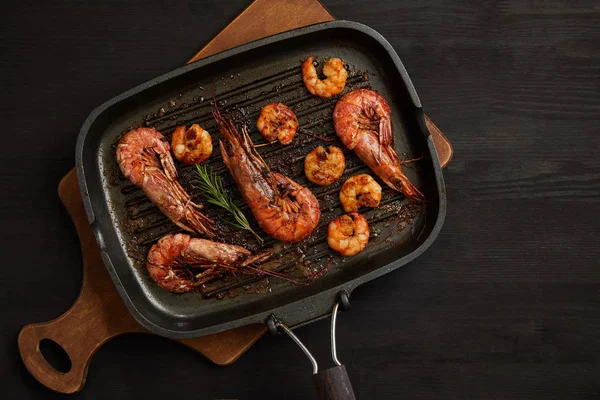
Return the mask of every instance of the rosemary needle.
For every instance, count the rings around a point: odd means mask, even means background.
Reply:
[[[238,206],[234,204],[232,199],[227,195],[223,187],[222,178],[205,165],[196,164],[197,174],[197,178],[194,182],[196,187],[200,190],[209,203],[213,204],[226,210],[232,215],[233,220],[223,219],[228,223],[237,228],[251,232],[261,243],[264,240],[251,228],[247,219]]]

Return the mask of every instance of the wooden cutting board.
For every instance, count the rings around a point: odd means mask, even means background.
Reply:
[[[31,374],[41,383],[52,390],[62,393],[74,393],[80,391],[84,386],[90,361],[95,352],[109,339],[125,333],[150,333],[135,321],[126,308],[115,288],[101,259],[98,247],[86,217],[74,168],[59,183],[58,194],[73,220],[81,243],[84,273],[81,292],[73,306],[61,316],[51,321],[27,325],[21,331],[18,338],[18,345],[23,362]],[[311,24],[333,20],[334,18],[321,3],[315,0],[256,0],[190,60],[192,62],[227,49],[267,36]],[[180,340],[181,343],[197,351],[216,364],[227,365],[234,362],[262,336],[267,332],[263,325],[250,325],[225,332],[194,339]],[[62,373],[53,368],[44,358],[38,347],[42,339],[50,339],[60,345],[70,357],[72,365],[68,372]],[[452,147],[442,132],[426,117],[428,127],[433,137],[442,166],[446,165],[452,157]],[[287,18],[278,18],[285,14]]]

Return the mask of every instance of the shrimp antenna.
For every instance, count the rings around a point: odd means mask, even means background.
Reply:
[[[215,93],[213,90],[209,89],[209,91],[213,100],[213,112],[212,110],[213,115],[216,119],[219,118],[223,119],[222,118],[220,111],[218,107]]]
[[[247,268],[255,272],[256,274],[276,277],[287,281],[297,285],[307,285],[310,283],[296,280],[287,274],[269,270],[257,268],[253,266],[249,265],[248,265],[244,268]]]

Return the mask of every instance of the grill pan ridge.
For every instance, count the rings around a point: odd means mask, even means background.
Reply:
[[[177,339],[201,336],[252,323],[262,323],[273,313],[293,327],[327,315],[341,289],[351,293],[354,288],[401,266],[419,256],[437,237],[445,218],[446,202],[444,182],[433,141],[426,127],[419,99],[399,58],[389,43],[371,28],[350,21],[334,21],[297,29],[240,46],[177,69],[125,92],[95,109],[82,126],[76,146],[77,174],[87,215],[109,273],[128,309],[143,326],[154,333]],[[145,269],[145,256],[151,245],[165,234],[180,231],[146,197],[142,190],[125,179],[120,172],[115,157],[116,143],[122,134],[133,127],[153,126],[169,138],[175,126],[198,123],[212,134],[215,150],[206,163],[223,177],[226,189],[247,216],[251,215],[221,159],[218,147],[219,133],[211,114],[210,91],[215,93],[219,107],[240,122],[246,121],[254,143],[264,142],[253,125],[261,107],[272,102],[281,102],[291,107],[300,121],[300,131],[290,146],[275,144],[257,149],[272,169],[282,172],[313,191],[321,204],[321,221],[312,236],[300,244],[280,244],[259,230],[253,218],[248,219],[266,241],[261,245],[249,235],[239,234],[220,221],[217,239],[244,245],[255,251],[275,248],[274,270],[298,274],[298,263],[308,271],[318,271],[327,265],[332,268],[309,286],[297,286],[271,277],[266,287],[264,279],[250,276],[218,280],[206,286],[203,295],[197,292],[177,296],[161,289],[149,278]],[[404,168],[406,174],[427,197],[426,210],[411,221],[416,211],[403,196],[384,185],[381,207],[360,212],[368,218],[372,234],[369,247],[357,256],[346,258],[334,254],[327,246],[326,229],[330,221],[343,213],[338,200],[339,189],[346,178],[359,173],[374,174],[336,138],[331,116],[337,98],[319,99],[309,94],[301,80],[300,61],[310,55],[316,55],[320,61],[336,55],[349,65],[349,76],[344,93],[362,87],[377,89],[391,105],[396,151],[405,159],[423,155],[423,159]],[[341,147],[347,159],[346,171],[337,183],[322,188],[309,183],[303,173],[303,157],[318,145]],[[193,189],[194,168],[177,164],[181,183],[196,201],[203,203],[203,197]],[[218,221],[223,212],[207,204],[206,214]]]

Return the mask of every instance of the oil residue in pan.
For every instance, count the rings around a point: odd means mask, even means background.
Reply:
[[[365,172],[377,178],[354,153],[346,149],[336,137],[331,116],[338,97],[323,99],[315,97],[305,89],[298,67],[285,70],[244,85],[219,93],[219,81],[214,87],[221,110],[231,115],[240,124],[245,122],[255,144],[265,143],[254,126],[261,107],[271,102],[281,102],[289,106],[297,115],[300,125],[299,131],[291,145],[284,146],[278,143],[258,148],[260,154],[272,169],[283,173],[302,185],[309,187],[318,198],[322,213],[319,225],[308,239],[298,244],[279,243],[261,231],[223,164],[218,145],[220,134],[211,113],[214,104],[208,97],[208,91],[200,86],[169,101],[152,115],[143,117],[143,124],[157,129],[170,140],[171,133],[177,126],[197,123],[212,134],[214,150],[206,163],[223,177],[225,189],[234,199],[250,221],[253,228],[266,240],[261,244],[252,235],[237,231],[218,216],[227,217],[224,212],[209,204],[205,205],[205,213],[216,221],[218,233],[215,240],[241,245],[253,251],[272,250],[277,256],[264,267],[280,272],[291,274],[299,281],[318,274],[325,268],[343,264],[346,259],[329,249],[326,238],[327,226],[335,218],[344,213],[339,204],[339,190],[344,181],[351,176]],[[129,255],[141,269],[151,245],[164,235],[182,231],[164,216],[148,199],[143,192],[120,175],[117,179],[110,180],[111,184],[118,185],[124,200],[128,222],[125,227],[125,233],[130,236],[126,242]],[[394,191],[380,181],[383,189],[381,205],[377,208],[360,210],[369,222],[371,237],[366,253],[401,244],[415,234],[414,221],[422,212],[419,204],[408,204],[403,195]],[[318,145],[336,145],[342,149],[346,157],[346,169],[341,179],[332,185],[324,187],[313,185],[304,176],[304,157]],[[252,293],[263,293],[268,290],[269,277],[239,275],[235,277],[228,276],[206,285],[201,292],[207,297],[222,298],[225,294],[236,295],[240,289]],[[180,181],[196,202],[203,203],[202,197],[193,186],[195,167],[181,164],[176,161]],[[351,70],[344,93],[359,88],[370,87],[367,73]],[[180,102],[184,95],[193,102]]]

